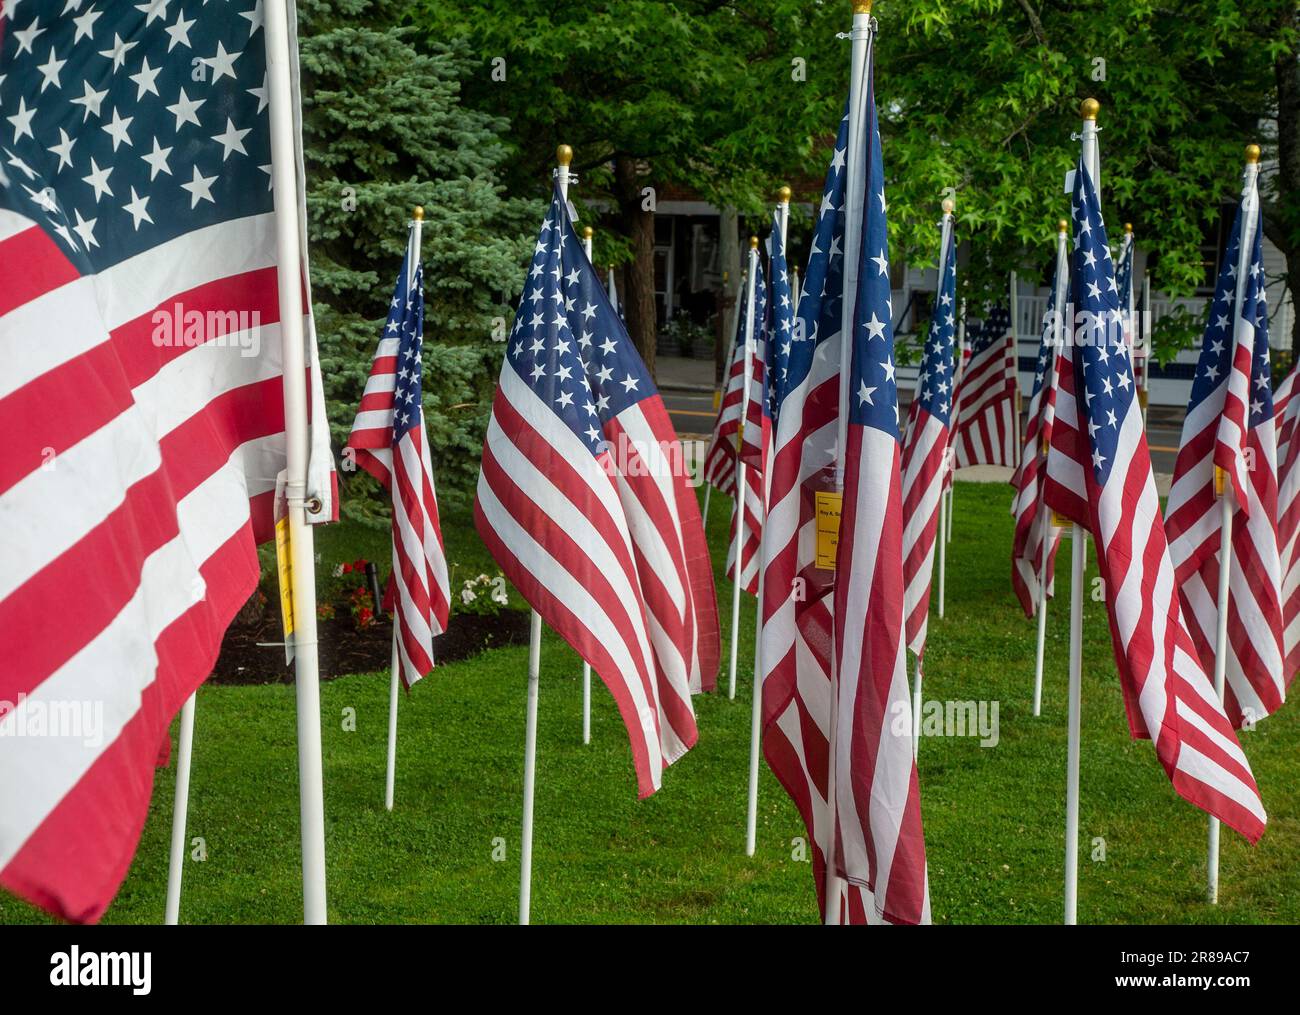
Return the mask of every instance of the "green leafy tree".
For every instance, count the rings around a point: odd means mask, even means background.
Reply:
[[[405,23],[407,4],[382,0],[298,0],[313,295],[334,446],[342,448],[356,412],[405,248],[412,208],[423,205],[426,306],[424,402],[440,497],[456,499],[473,488],[491,394],[499,369],[504,333],[512,314],[506,297],[521,284],[530,246],[527,236],[540,214],[535,202],[506,196],[497,177],[508,151],[499,139],[508,130],[504,120],[462,105],[459,85],[470,66],[464,43],[436,43]],[[377,506],[373,483],[360,471],[349,473],[344,459],[345,512],[366,517]]]

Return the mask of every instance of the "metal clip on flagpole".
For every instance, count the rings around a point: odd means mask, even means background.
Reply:
[[[747,288],[747,302],[744,332],[744,347],[741,404],[736,439],[735,497],[735,528],[731,544],[731,551],[734,557],[728,691],[728,700],[734,700],[736,685],[739,625],[742,579],[742,555],[741,536],[744,525],[745,493],[747,468],[742,457],[750,394],[755,321],[754,311],[758,250],[757,236],[750,236],[749,269]]]
[[[1215,490],[1220,502],[1219,579],[1217,593],[1217,614],[1214,683],[1216,696],[1222,702],[1224,697],[1227,659],[1229,650],[1227,630],[1232,560],[1232,541],[1234,492],[1233,479],[1215,465]],[[1247,279],[1252,261],[1258,205],[1257,179],[1260,148],[1253,144],[1247,146],[1242,205],[1242,225],[1236,275],[1236,286],[1232,318],[1234,322],[1240,318]],[[1219,883],[1220,821],[1211,815],[1208,826],[1207,875],[1207,899],[1210,904],[1217,904]]]
[[[278,289],[283,353],[282,362],[287,458],[287,516],[289,521],[293,604],[302,862],[305,924],[325,924],[327,917],[325,846],[318,654],[313,531],[306,518],[309,441],[302,294],[303,261],[300,240],[300,209],[291,72],[292,62],[287,0],[273,0],[265,5],[265,21],[273,185],[279,282]]]
[[[865,201],[865,147],[861,138],[866,96],[865,80],[872,34],[872,0],[852,0],[851,64],[845,181],[845,221],[843,290],[840,343],[835,483],[836,490],[842,497],[844,491],[849,398],[849,380],[861,250],[861,230]],[[835,648],[836,636],[833,630],[828,743],[827,800],[828,816],[825,856],[825,924],[834,926],[841,923],[842,880],[835,871],[838,864],[835,853],[838,824],[837,811],[837,772],[839,707],[838,654]]]
[[[1083,527],[1074,522],[1071,527],[1072,555],[1070,648],[1069,665],[1066,819],[1065,826],[1066,851],[1065,858],[1064,923],[1071,926],[1077,923],[1078,831],[1080,747],[1082,623],[1084,570],[1086,565],[1086,547]],[[1101,104],[1091,98],[1084,101],[1081,107],[1083,126],[1081,138],[1083,162],[1091,174],[1094,186],[1100,199],[1100,175],[1096,119]]]
[[[531,612],[526,716],[525,761],[521,840],[521,865],[519,899],[519,923],[526,926],[530,923],[534,803],[535,797],[536,747],[540,653],[542,626],[540,615],[535,609]],[[569,169],[573,154],[571,147],[561,144],[557,150],[557,166],[556,177],[562,198],[567,202],[570,177]]]
[[[591,737],[591,680],[592,672],[590,664],[584,658],[582,672],[582,741],[584,745],[589,744]],[[593,249],[593,228],[589,225],[584,227],[582,232],[584,250],[589,261],[593,263],[594,272]]]
[[[1062,219],[1057,222],[1057,256],[1054,280],[1054,318],[1050,323],[1053,331],[1051,363],[1047,367],[1053,377],[1045,377],[1044,386],[1040,386],[1040,429],[1042,425],[1042,404],[1047,399],[1057,366],[1056,361],[1065,340],[1065,308],[1069,287],[1068,242],[1069,221]],[[1038,577],[1036,665],[1033,698],[1033,716],[1040,716],[1041,710],[1047,605],[1048,567],[1053,541],[1051,515],[1046,506],[1041,491],[1045,479],[1044,475],[1039,477],[1040,489],[1039,500],[1041,516],[1040,524],[1044,530]],[[1048,448],[1046,431],[1039,429],[1042,442],[1039,469],[1045,473]]]

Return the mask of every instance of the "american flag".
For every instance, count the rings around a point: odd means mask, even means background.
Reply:
[[[1300,468],[1296,467],[1300,457],[1300,441],[1296,440],[1297,422],[1300,418],[1300,401],[1293,397],[1299,368],[1294,368],[1278,387],[1273,400],[1275,419],[1279,421],[1277,458],[1278,474],[1278,535],[1280,555],[1284,661],[1284,672],[1290,682],[1300,667]]]
[[[1221,506],[1215,491],[1215,467],[1225,470],[1232,484],[1233,516],[1230,553],[1225,707],[1235,726],[1272,714],[1284,702],[1288,675],[1284,667],[1281,558],[1279,552],[1276,440],[1270,373],[1265,286],[1258,197],[1251,183],[1242,199],[1224,255],[1194,380],[1166,509],[1166,530],[1187,624],[1203,666],[1212,673],[1215,663],[1221,535]],[[1248,277],[1238,278],[1244,231]]]
[[[849,122],[847,114],[841,121],[823,193],[798,306],[795,338],[790,347],[786,392],[778,414],[763,551],[765,573],[762,642],[763,748],[768,764],[800,812],[813,847],[813,873],[821,910],[825,912],[826,857],[831,841],[829,793],[834,567],[818,555],[818,501],[827,506],[835,498],[836,482],[840,347],[845,276],[844,238],[848,204],[845,172],[849,153]],[[886,900],[863,888],[857,875],[871,874],[855,868],[855,880],[841,882],[841,898],[829,900],[847,923],[882,919]],[[865,165],[868,119],[855,129],[855,164]],[[856,187],[859,208],[865,192],[861,180]],[[833,511],[823,511],[823,524],[833,519]],[[855,785],[846,772],[841,785]]]
[[[946,471],[945,460],[948,453],[950,413],[952,408],[956,309],[956,271],[955,240],[951,233],[940,255],[939,284],[914,395],[909,410],[901,460],[903,505],[905,522],[902,538],[905,582],[904,609],[908,647],[920,658],[925,644],[939,506]]]
[[[1015,339],[1010,329],[1010,316],[1005,306],[996,305],[987,312],[971,346],[968,361],[961,373],[955,397],[956,419],[952,434],[954,468],[984,464],[1014,466],[1016,462],[1015,444],[1017,376]]]
[[[1053,587],[1055,558],[1062,532],[1054,525],[1042,497],[1046,454],[1050,441],[1055,408],[1057,383],[1056,354],[1062,332],[1062,322],[1057,309],[1058,293],[1063,297],[1067,294],[1069,269],[1066,260],[1060,259],[1057,265],[1056,275],[1043,318],[1041,335],[1019,466],[1011,481],[1016,490],[1012,511],[1015,521],[1011,575],[1013,588],[1027,617],[1035,616],[1040,595],[1039,583],[1046,552],[1046,584],[1049,595]]]
[[[770,364],[767,374],[767,405],[764,435],[768,443],[764,453],[765,464],[770,456],[770,443],[775,437],[775,427],[789,382],[788,363],[796,326],[796,314],[779,214],[774,216],[772,231],[768,243],[771,276],[769,284],[771,299],[767,353]]]
[[[737,436],[747,389],[745,381],[745,326],[749,291],[747,281],[742,281],[737,302],[736,324],[723,394],[712,430],[710,442],[706,451],[703,473],[705,481],[721,492],[734,498]],[[757,413],[759,406],[755,401],[745,407],[749,413]]]
[[[713,688],[720,654],[714,585],[699,510],[681,449],[665,407],[576,236],[566,203],[557,186],[541,230],[507,349],[486,438],[474,512],[477,530],[508,578],[538,613],[601,677],[614,696],[629,734],[641,797],[658,790],[664,768],[685,754],[698,737],[690,694]]]
[[[422,404],[422,355],[425,296],[414,225],[386,322],[348,443],[358,463],[390,492],[393,568],[386,605],[393,610],[398,636],[399,673],[407,688],[430,672],[434,665],[433,638],[446,630],[450,606],[450,589]]]
[[[869,126],[863,236],[858,272],[848,394],[843,503],[838,537],[834,599],[836,679],[835,684],[835,839],[833,856],[839,877],[872,893],[875,918],[894,924],[929,923],[930,907],[919,789],[913,749],[911,705],[906,669],[903,544],[904,506],[901,493],[899,423],[892,334],[884,173],[872,80],[868,69],[866,105]]]
[[[7,537],[0,615],[7,656],[0,673],[0,700],[23,703],[0,719],[0,884],[69,921],[98,920],[127,872],[149,806],[155,760],[171,719],[213,667],[225,628],[258,583],[257,542],[271,537],[276,477],[285,467],[286,444],[265,46],[261,5],[251,1],[188,9],[163,4],[6,3],[0,21],[0,266],[0,421],[10,445],[0,472],[0,514]],[[18,736],[35,712],[56,708],[103,711],[95,736]],[[313,432],[313,493],[333,513],[327,438],[322,425]],[[314,418],[325,418],[318,376],[312,373]]]
[[[740,430],[740,460],[745,466],[743,512],[735,497],[735,480],[732,476],[732,511],[726,568],[727,577],[736,581],[736,561],[739,554],[741,588],[747,592],[757,596],[760,570],[760,544],[765,505],[765,474],[771,438],[767,399],[766,353],[768,346],[767,285],[760,258],[755,258],[754,305],[753,333],[749,354],[750,370],[748,383],[744,384],[744,317],[742,321],[741,341],[736,348],[743,390],[739,393],[745,404],[744,425]],[[742,414],[738,408],[727,415],[726,423],[715,430],[715,438],[725,432],[728,440],[733,440]],[[724,397],[723,412],[727,412],[727,402]]]
[[[1178,794],[1255,841],[1263,833],[1266,817],[1249,764],[1202,664],[1183,618],[1131,370],[1130,352],[1122,337],[1122,316],[1098,196],[1082,158],[1074,175],[1072,301],[1078,325],[1058,353],[1058,394],[1047,464],[1046,504],[1092,532],[1104,581],[1114,651],[1133,736],[1153,738],[1157,756]]]
[[[1124,317],[1123,323],[1126,340],[1133,351],[1134,378],[1138,391],[1146,391],[1146,381],[1147,351],[1145,347],[1136,345],[1137,330],[1134,297],[1134,264],[1136,244],[1130,225],[1125,232],[1116,268],[1116,279],[1120,309]]]

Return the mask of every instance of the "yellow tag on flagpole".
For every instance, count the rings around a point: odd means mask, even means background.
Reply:
[[[816,526],[816,566],[821,569],[832,570],[836,569],[836,559],[842,502],[842,493],[831,491],[816,491],[815,496]]]
[[[1225,491],[1227,480],[1227,475],[1224,469],[1217,465],[1214,465],[1214,487],[1216,497],[1222,497]]]
[[[290,553],[290,537],[289,518],[283,517],[275,521],[275,540],[282,622],[286,645],[290,644],[295,629],[292,596],[292,565]]]
[[[1071,520],[1061,515],[1054,509],[1052,511],[1052,526],[1069,530],[1073,524]]]

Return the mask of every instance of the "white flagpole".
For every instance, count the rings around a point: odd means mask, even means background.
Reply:
[[[937,614],[940,619],[944,618],[946,589],[946,542],[950,537],[950,526],[948,520],[950,509],[948,502],[949,491],[944,489],[944,482],[951,459],[951,438],[941,460],[940,494],[936,535],[938,546],[938,569]],[[942,202],[941,247],[937,278],[937,292],[942,288],[944,275],[948,268],[947,262],[949,243],[954,226],[953,215],[955,204],[952,198],[945,198]],[[919,734],[914,740],[914,752],[919,750]],[[921,678],[921,667],[918,659],[917,670],[917,681]],[[960,358],[960,347],[958,343],[955,360]],[[919,720],[914,717],[919,731]],[[956,424],[954,418],[949,424]]]
[[[591,737],[591,679],[592,673],[590,663],[584,660],[582,671],[582,741],[584,745],[589,744]],[[585,226],[583,230],[583,246],[589,261],[593,259],[593,230],[591,226]]]
[[[385,789],[385,806],[388,811],[392,811],[394,804],[398,705],[399,699],[400,665],[398,641],[399,635],[398,604],[395,603],[392,617],[393,629],[390,672],[390,701],[388,731],[387,762]],[[412,258],[410,259],[408,285],[412,283],[421,260],[424,211],[423,206],[416,206],[413,211],[412,234]]]
[[[1217,606],[1216,648],[1214,678],[1216,695],[1221,702],[1224,696],[1227,658],[1229,650],[1227,633],[1230,577],[1232,561],[1233,494],[1232,479],[1216,465],[1215,477],[1221,512]],[[1247,147],[1247,161],[1244,175],[1242,225],[1236,275],[1236,289],[1232,315],[1234,331],[1241,314],[1247,276],[1251,267],[1258,205],[1257,177],[1260,151],[1256,145]],[[1207,897],[1210,904],[1218,903],[1220,826],[1219,818],[1211,816],[1208,824]]]
[[[757,237],[752,235],[749,257],[749,269],[747,287],[747,302],[744,337],[743,384],[739,424],[736,440],[735,499],[735,532],[731,543],[735,559],[732,604],[728,699],[733,701],[735,697],[742,577],[742,549],[740,540],[743,528],[745,490],[746,486],[746,466],[741,456],[750,394],[754,333],[754,312],[757,257]]]
[[[862,163],[865,150],[861,137],[866,95],[865,78],[871,43],[871,0],[854,0],[851,39],[851,71],[845,176],[845,221],[843,291],[841,324],[835,484],[841,497],[844,491],[849,397],[848,387],[851,365],[865,191],[865,168]],[[825,925],[839,925],[841,921],[842,882],[836,873],[837,799],[838,660],[833,637],[831,674],[827,788],[828,818],[825,854]]]
[[[1071,528],[1072,557],[1069,661],[1067,771],[1065,836],[1065,871],[1064,924],[1071,925],[1077,924],[1078,809],[1079,805],[1081,679],[1083,587],[1086,558],[1085,530],[1079,525],[1074,523]]]
[[[196,695],[192,693],[182,707],[176,768],[176,778],[168,879],[165,912],[165,925],[178,925],[186,839],[186,830]]]
[[[1037,592],[1037,623],[1036,664],[1033,698],[1033,716],[1041,715],[1041,705],[1045,648],[1046,615],[1048,602],[1047,589],[1048,564],[1053,538],[1050,525],[1050,513],[1043,502],[1040,485],[1040,524],[1046,529],[1039,569],[1039,584]],[[1054,279],[1056,317],[1051,323],[1053,330],[1053,359],[1048,368],[1054,374],[1056,369],[1055,358],[1061,348],[1065,337],[1064,318],[1069,276],[1067,247],[1069,223],[1063,219],[1058,222],[1056,273]],[[1042,411],[1041,407],[1048,394],[1046,387],[1040,390],[1040,421]],[[1045,445],[1043,459],[1040,467],[1045,469]],[[1047,376],[1044,383],[1051,384],[1052,378]]]
[[[390,704],[388,720],[387,764],[385,790],[385,808],[392,812],[394,804],[398,703],[399,697],[399,658],[396,608],[394,612],[391,652],[390,691]]]
[[[519,923],[524,926],[530,923],[531,884],[536,762],[536,736],[542,623],[540,615],[535,609],[531,612],[526,720],[524,786],[522,813],[521,848],[521,865],[519,899]],[[556,178],[562,198],[567,202],[570,170],[573,152],[570,146],[562,144],[557,148],[557,165]]]
[[[1010,271],[1009,294],[1013,364],[1013,375],[1015,382],[1013,397],[1013,425],[1015,453],[1019,453],[1022,446],[1021,411],[1021,397],[1019,373],[1019,300],[1017,271]]]
[[[955,490],[955,457],[950,454],[945,466],[954,473],[954,482],[948,486],[946,493],[947,504],[946,519],[946,541],[951,543],[952,537],[953,513],[953,502]],[[958,362],[955,367],[954,375],[961,366],[961,361],[964,357],[965,346],[966,316],[966,299],[962,298],[960,302],[960,315],[958,320],[957,343]],[[954,411],[956,406],[954,401]]]
[[[326,873],[315,576],[314,533],[307,521],[309,444],[302,294],[303,262],[300,239],[298,178],[291,74],[292,58],[286,0],[271,0],[265,6],[265,22],[273,182],[279,283],[279,306],[283,349],[282,362],[287,458],[286,488],[292,573],[302,864],[305,924],[327,923]]]
[[[1224,694],[1227,654],[1228,650],[1227,637],[1229,590],[1232,555],[1231,543],[1233,519],[1230,479],[1215,465],[1215,476],[1219,494],[1221,515],[1220,519],[1219,576],[1217,596],[1216,652],[1214,674],[1215,695],[1221,700]],[[1220,820],[1211,815],[1208,820],[1207,876],[1207,900],[1213,905],[1218,903],[1220,836]],[[1250,250],[1243,238],[1243,250]],[[1242,279],[1238,277],[1239,292]]]
[[[533,828],[536,764],[536,743],[541,631],[541,616],[534,610],[531,616],[529,661],[527,691],[524,787],[521,840],[521,866],[519,900],[519,925],[528,925],[530,920]]]
[[[1071,526],[1072,554],[1070,647],[1068,705],[1067,784],[1066,799],[1064,921],[1067,926],[1077,924],[1078,815],[1079,799],[1081,679],[1083,589],[1086,552],[1084,529],[1076,523]],[[1092,177],[1092,181],[1100,199],[1100,171],[1096,119],[1100,104],[1095,99],[1086,99],[1082,105],[1082,160]]]
[[[704,502],[702,516],[702,524],[707,534],[707,524],[712,486],[706,479],[704,482],[706,492]]]
[[[762,549],[760,536],[759,578],[756,605],[756,625],[753,694],[751,706],[751,732],[746,832],[746,856],[753,856],[756,849],[756,829],[761,731],[763,667],[762,659],[763,605],[764,597],[765,571],[762,565]],[[778,208],[780,233],[779,240],[784,250],[787,229],[791,189],[784,185],[779,192]],[[764,471],[762,507],[763,513],[762,534],[767,532],[767,496],[770,480],[770,468]],[[768,385],[772,383],[773,364],[765,356],[765,375]]]

